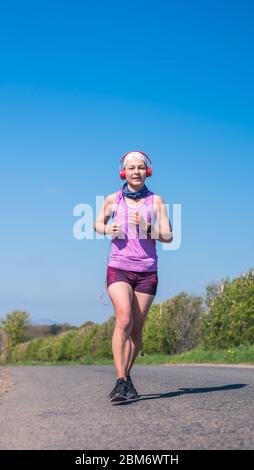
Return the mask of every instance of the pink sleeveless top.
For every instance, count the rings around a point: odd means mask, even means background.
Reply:
[[[113,214],[113,221],[121,225],[122,234],[111,238],[111,252],[109,257],[108,266],[126,270],[141,272],[153,271],[157,271],[157,263],[156,240],[152,239],[150,235],[148,235],[137,226],[133,224],[128,224],[128,214],[132,211],[133,213],[137,212],[149,223],[154,223],[155,219],[155,215],[153,207],[153,192],[149,191],[142,205],[135,208],[128,206],[122,193],[122,189],[116,193],[116,210]]]

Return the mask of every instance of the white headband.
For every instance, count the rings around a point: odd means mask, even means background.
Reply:
[[[134,152],[136,151],[132,152],[131,152],[127,154],[127,155],[124,159],[123,167],[125,167],[128,161],[134,158],[137,158],[144,161],[147,166],[147,160],[145,156],[139,152]]]

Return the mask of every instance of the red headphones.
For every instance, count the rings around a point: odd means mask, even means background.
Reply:
[[[120,177],[122,180],[126,179],[126,172],[124,168],[120,170]],[[146,176],[148,177],[152,176],[152,168],[151,166],[146,168]],[[150,164],[152,164],[152,162],[149,156],[143,152],[141,151],[137,151],[137,150],[134,152],[138,152],[143,155],[149,160]],[[120,163],[121,163],[128,154],[132,153],[133,152],[128,152],[121,158]]]

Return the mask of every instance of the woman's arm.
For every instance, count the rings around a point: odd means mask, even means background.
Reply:
[[[107,227],[107,224],[111,216],[113,208],[115,197],[115,193],[112,193],[107,196],[104,201],[102,208],[97,217],[94,223],[94,229],[97,233],[104,234],[116,234],[120,233],[120,225],[115,223],[109,224]]]
[[[153,226],[148,227],[148,233],[151,232],[151,237],[165,243],[170,243],[173,239],[172,227],[167,213],[167,209],[164,201],[162,197],[158,195],[154,195],[154,207],[156,218],[158,224],[157,228]]]

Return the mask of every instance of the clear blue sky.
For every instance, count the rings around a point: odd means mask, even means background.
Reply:
[[[95,206],[96,195],[106,195],[119,189],[122,183],[118,175],[120,157],[129,150],[141,149],[152,157],[154,176],[147,181],[148,188],[162,196],[172,209],[172,204],[182,204],[182,245],[178,251],[164,251],[158,242],[159,284],[155,301],[159,302],[183,291],[203,295],[206,284],[227,277],[232,278],[254,266],[253,233],[254,78],[253,6],[250,1],[209,1],[131,0],[127,2],[111,1],[26,1],[0,2],[0,149],[1,161],[0,184],[1,192],[0,317],[16,308],[28,311],[34,319],[44,318],[79,325],[88,320],[103,322],[114,313],[109,298],[103,298],[110,304],[105,306],[100,303],[99,296],[104,287],[109,240],[76,240],[72,235],[74,205],[84,202]]]

